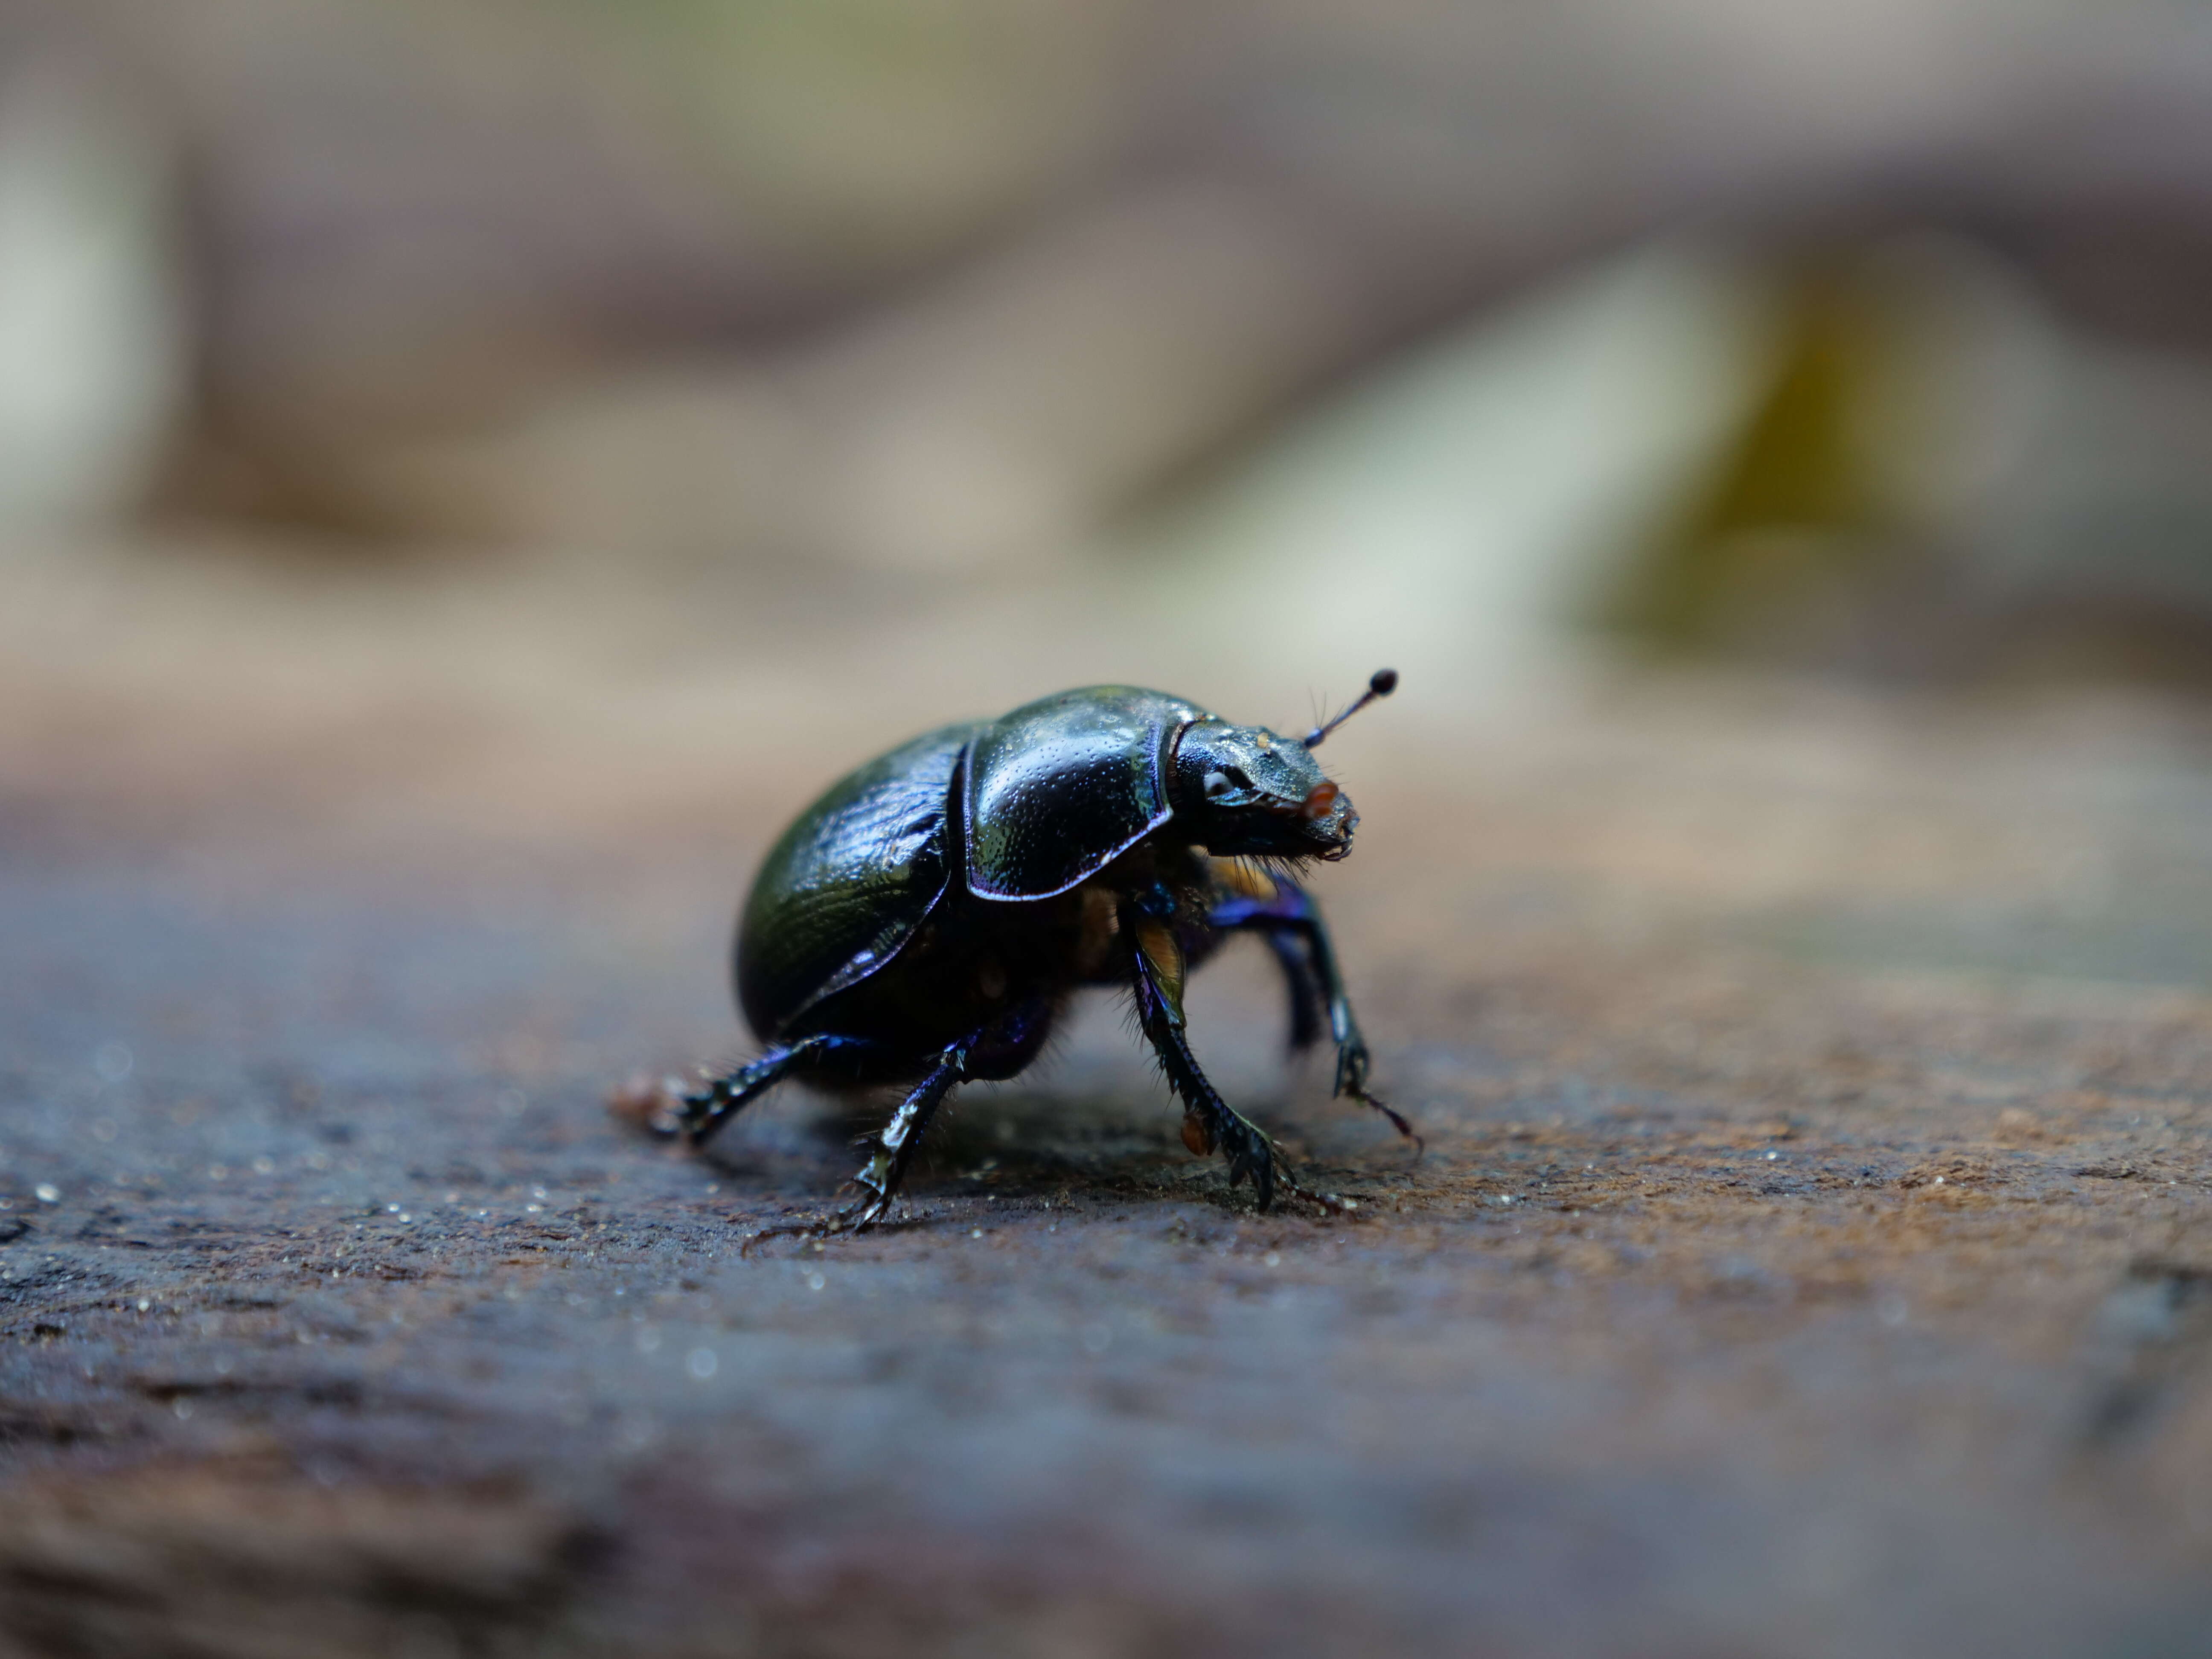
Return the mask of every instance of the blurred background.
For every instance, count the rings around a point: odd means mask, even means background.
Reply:
[[[774,755],[797,720],[859,741],[1089,678],[1144,678],[1286,726],[1387,659],[1407,672],[1405,732],[1516,728],[1601,689],[1753,673],[1910,692],[2202,688],[2212,653],[2212,15],[2178,1],[1876,0],[1850,8],[1699,0],[1550,5],[994,0],[0,0],[0,672],[11,763],[82,783],[158,764],[201,783],[319,751],[314,734],[409,710],[408,756],[469,708],[727,760],[738,720]]]

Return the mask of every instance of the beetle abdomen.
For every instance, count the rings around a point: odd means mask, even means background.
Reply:
[[[949,875],[944,838],[950,793],[963,750],[981,727],[971,723],[939,728],[870,763],[837,781],[794,821],[769,854],[755,880],[738,927],[734,966],[738,1001],[757,1037],[772,1042],[822,1000],[870,976],[897,953],[942,894]]]

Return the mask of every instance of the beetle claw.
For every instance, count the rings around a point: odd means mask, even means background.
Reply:
[[[1333,1215],[1349,1215],[1357,1210],[1356,1200],[1346,1200],[1336,1194],[1320,1192],[1303,1186],[1285,1173],[1282,1176],[1287,1191],[1293,1196],[1312,1204]]]
[[[1346,1091],[1351,1097],[1383,1115],[1401,1136],[1413,1142],[1417,1162],[1425,1152],[1425,1140],[1404,1115],[1380,1097],[1361,1088]]]
[[[890,1210],[890,1200],[879,1196],[855,1204],[840,1211],[817,1216],[807,1221],[782,1224],[757,1231],[746,1236],[740,1246],[740,1256],[749,1256],[755,1246],[778,1237],[810,1237],[821,1242],[839,1237],[852,1237],[884,1221]]]
[[[1417,1159],[1425,1153],[1425,1141],[1402,1114],[1368,1089],[1366,1082],[1370,1057],[1364,1044],[1355,1040],[1340,1044],[1334,1094],[1337,1097],[1352,1099],[1385,1115],[1401,1136],[1414,1142]]]
[[[611,1092],[605,1103],[610,1115],[658,1139],[672,1139],[686,1133],[684,1086],[678,1078],[635,1075]]]
[[[882,1220],[890,1212],[892,1194],[862,1178],[855,1181],[867,1195],[838,1214],[836,1218],[838,1229],[848,1235],[857,1235]]]
[[[1280,1154],[1265,1133],[1232,1113],[1224,1123],[1211,1127],[1227,1164],[1230,1185],[1234,1188],[1249,1180],[1254,1187],[1255,1209],[1263,1213],[1271,1207],[1276,1178],[1281,1168]]]

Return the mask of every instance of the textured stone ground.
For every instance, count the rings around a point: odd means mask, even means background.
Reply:
[[[283,689],[324,682],[304,647],[297,681],[87,675],[15,659],[0,746],[0,1652],[80,1655],[1447,1653],[1690,1656],[2201,1654],[2212,1617],[2212,781],[2193,715],[2078,701],[1972,711],[1754,688],[1626,696],[1510,741],[1419,722],[1343,743],[1366,823],[1355,858],[1322,877],[1378,1054],[1378,1078],[1427,1132],[1424,1160],[1279,1059],[1281,1013],[1258,951],[1209,969],[1194,1013],[1218,1078],[1359,1211],[1259,1216],[1179,1145],[1178,1118],[1110,1006],[1093,1009],[1045,1073],[958,1100],[900,1226],[855,1242],[738,1248],[748,1230],[827,1201],[854,1160],[838,1107],[790,1094],[755,1112],[703,1159],[643,1139],[604,1107],[625,1076],[740,1051],[720,978],[726,918],[758,848],[825,771],[785,738],[656,750],[668,709],[608,694],[592,725],[491,714],[435,678],[327,708]],[[986,699],[908,680],[888,715],[865,684],[824,718],[840,735],[923,724]]]

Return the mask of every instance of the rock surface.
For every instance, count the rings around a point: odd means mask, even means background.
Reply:
[[[2193,716],[2078,704],[1974,714],[1779,692],[1644,696],[1421,771],[1382,735],[1340,739],[1366,822],[1356,856],[1322,876],[1389,1091],[1427,1134],[1424,1159],[1279,1058],[1283,1018],[1262,952],[1233,955],[1199,983],[1193,1018],[1218,1079],[1357,1212],[1258,1215],[1178,1142],[1176,1114],[1109,1006],[1093,1011],[1047,1072],[957,1100],[899,1226],[826,1246],[745,1236],[834,1199],[856,1121],[793,1093],[758,1107],[698,1158],[647,1139],[605,1109],[625,1079],[740,1052],[720,981],[724,927],[750,859],[820,777],[774,744],[647,788],[642,718],[485,737],[421,685],[338,720],[264,699],[258,761],[222,767],[191,696],[88,693],[57,675],[0,724],[0,1651],[27,1655],[1481,1653],[1798,1656],[2202,1652],[2212,1595],[2212,817]],[[924,686],[894,699],[911,726],[969,700]],[[391,830],[393,798],[449,812],[437,834]],[[547,805],[617,793],[603,816]]]

